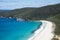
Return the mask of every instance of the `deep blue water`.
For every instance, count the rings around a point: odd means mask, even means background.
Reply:
[[[32,36],[34,30],[35,30],[43,23],[39,22],[34,22],[22,21],[17,21],[14,19],[4,18],[0,18],[0,40],[26,40],[31,36]]]

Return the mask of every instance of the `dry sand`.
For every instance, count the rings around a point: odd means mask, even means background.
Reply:
[[[54,36],[52,27],[53,25],[53,23],[49,21],[41,20],[38,22],[42,22],[41,28],[35,31],[34,35],[27,40],[51,40],[53,37]]]

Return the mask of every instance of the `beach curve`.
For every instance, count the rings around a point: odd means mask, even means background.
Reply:
[[[53,29],[52,29],[53,23],[49,21],[46,21],[46,20],[40,20],[40,21],[38,21],[38,22],[42,22],[41,28],[40,28],[34,32],[34,35],[27,40],[51,40],[54,37],[54,34],[53,34]],[[37,21],[36,22],[37,22]]]

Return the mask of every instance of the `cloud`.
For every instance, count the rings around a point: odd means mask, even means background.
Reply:
[[[41,6],[53,4],[60,3],[60,0],[0,0],[0,9],[13,9],[17,8],[30,7],[41,7]]]
[[[18,2],[18,0],[0,0],[1,4],[3,1],[4,3],[9,2],[9,3],[14,2]]]

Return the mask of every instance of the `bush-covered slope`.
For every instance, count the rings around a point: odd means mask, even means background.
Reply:
[[[9,13],[13,10],[0,10],[0,16],[5,16],[9,15]]]
[[[4,12],[0,13],[0,17],[2,14],[2,16],[9,17],[9,16],[13,17],[17,17],[22,18],[35,20],[36,19],[46,19],[46,18],[54,15],[59,14],[60,10],[60,4],[56,4],[54,5],[50,5],[38,8],[28,8],[16,9],[9,12],[6,12],[2,13]]]
[[[59,14],[60,10],[60,4],[55,4],[57,5],[53,5],[45,6],[40,8],[36,8],[32,10],[33,9],[26,10],[25,12],[19,13],[13,16],[17,17],[30,19],[36,20],[34,19],[46,19],[46,18],[54,15]]]
[[[60,13],[56,15],[46,19],[53,22],[57,25],[56,26],[54,33],[57,35],[60,35]]]
[[[5,10],[0,10],[1,12],[0,11],[0,16],[11,17],[16,16],[14,15],[18,15],[24,13],[25,15],[25,12],[37,9],[35,8],[20,8],[22,9],[17,9],[9,11],[7,10],[3,11]]]

